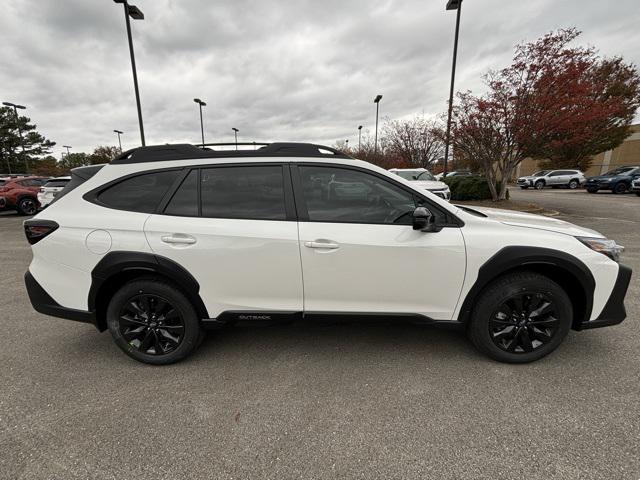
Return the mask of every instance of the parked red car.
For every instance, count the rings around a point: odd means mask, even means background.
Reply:
[[[21,215],[33,215],[38,212],[39,204],[37,198],[38,190],[49,179],[45,177],[29,176],[31,177],[13,178],[0,178],[0,210],[15,210]]]

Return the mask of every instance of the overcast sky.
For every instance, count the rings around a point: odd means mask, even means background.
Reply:
[[[179,0],[133,0],[146,16],[144,21],[132,21],[132,25],[147,144],[199,140],[199,118],[194,96],[207,102],[204,112],[206,141],[233,141],[232,127],[240,128],[240,141],[311,141],[329,144],[346,139],[357,143],[357,125],[373,130],[375,115],[374,96],[382,93],[381,116],[396,118],[437,114],[446,109],[456,12],[445,12],[445,0]],[[53,153],[59,156],[64,143],[73,146],[73,151],[91,151],[96,145],[117,144],[113,129],[124,130],[123,149],[140,145],[123,10],[110,0],[0,0],[0,100],[27,105],[27,113],[45,136],[58,143]],[[640,2],[636,0],[464,0],[458,61],[457,90],[483,91],[481,76],[487,69],[503,67],[510,62],[515,42],[532,40],[555,28],[575,26],[584,31],[580,41],[597,47],[604,55],[621,55],[628,61],[640,64]]]

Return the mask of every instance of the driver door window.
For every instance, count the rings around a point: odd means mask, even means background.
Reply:
[[[377,176],[359,171],[330,166],[299,166],[301,179],[302,191],[308,212],[309,222],[341,223],[390,224],[410,225],[412,221],[411,215],[416,207],[416,199],[412,194]]]

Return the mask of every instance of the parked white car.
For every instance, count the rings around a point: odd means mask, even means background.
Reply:
[[[618,263],[622,247],[597,232],[556,219],[496,209],[456,206],[429,192],[416,182],[326,147],[308,144],[273,143],[255,151],[216,151],[189,145],[168,145],[134,148],[105,165],[76,168],[69,184],[45,210],[23,224],[34,255],[24,280],[34,309],[45,314],[94,324],[101,331],[109,329],[117,346],[134,360],[163,365],[182,359],[198,347],[204,330],[232,323],[382,317],[387,320],[449,325],[465,329],[478,349],[498,361],[521,363],[539,359],[556,349],[570,329],[580,330],[618,324],[625,318],[624,298],[632,270]]]
[[[532,187],[536,189],[541,190],[547,187],[566,187],[572,189],[576,189],[582,186],[586,183],[586,179],[583,173],[579,170],[543,170],[537,172],[530,176],[525,176],[517,178],[517,185],[524,189]]]
[[[632,192],[635,192],[637,196],[640,196],[640,176],[637,176],[632,182],[631,188]]]
[[[37,197],[41,209],[50,204],[58,193],[63,190],[63,189],[72,178],[69,176],[63,176],[50,179],[40,188]]]
[[[438,180],[427,170],[423,168],[409,169],[397,169],[396,168],[388,170],[406,180],[413,182],[415,187],[427,190],[436,195],[446,200],[450,200],[451,196],[450,190],[447,184]]]

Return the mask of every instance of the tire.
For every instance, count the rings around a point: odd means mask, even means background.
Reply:
[[[628,186],[627,184],[623,182],[619,182],[614,186],[612,190],[614,194],[623,194],[627,192],[628,190]]]
[[[130,281],[114,294],[107,308],[107,325],[116,345],[130,357],[144,363],[163,365],[178,362],[193,352],[199,345],[203,337],[203,331],[197,314],[193,306],[183,293],[173,285],[159,278],[151,277]]]
[[[640,196],[640,191],[635,192],[636,195],[639,196]]]
[[[542,180],[540,180],[536,182],[534,186],[536,190],[541,190],[545,188],[545,182]]]
[[[521,189],[525,190],[529,188],[528,186],[520,186]]]
[[[502,276],[487,286],[480,295],[473,311],[467,332],[469,337],[478,350],[495,360],[507,363],[528,363],[542,358],[557,348],[570,330],[573,316],[573,310],[571,302],[565,291],[557,284],[547,277],[533,272],[519,272]],[[531,315],[531,310],[541,312],[536,315]],[[518,311],[518,298],[522,309]],[[551,304],[543,310],[545,303]]]
[[[586,188],[587,192],[593,194],[598,192],[598,189],[596,188]]]
[[[38,204],[37,200],[31,197],[24,197],[18,201],[17,206],[17,211],[19,215],[25,216],[29,216],[37,214]]]
[[[575,179],[572,179],[568,184],[568,188],[572,190],[574,190],[578,188],[579,186],[579,181]]]

